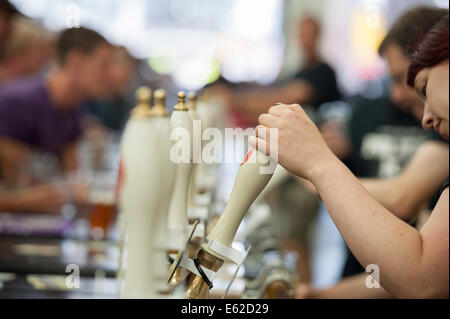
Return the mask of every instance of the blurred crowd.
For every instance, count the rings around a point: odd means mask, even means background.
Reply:
[[[102,145],[112,137],[118,139],[133,105],[133,91],[143,81],[139,71],[140,62],[123,47],[113,45],[97,32],[83,27],[54,33],[19,13],[8,1],[0,0],[0,211],[17,212],[58,213],[68,200],[82,206],[87,204],[86,190],[82,180],[76,177],[81,165],[79,154],[80,141],[88,141],[93,145]],[[433,207],[433,197],[448,176],[448,144],[438,136],[422,129],[423,104],[414,90],[405,83],[410,61],[408,47],[418,37],[418,29],[425,33],[439,20],[448,14],[448,10],[429,7],[418,7],[403,14],[393,25],[379,47],[379,54],[386,61],[389,91],[381,97],[374,99],[341,94],[334,69],[322,58],[318,48],[322,27],[312,16],[303,17],[297,27],[298,46],[305,57],[301,68],[289,79],[267,86],[251,83],[232,83],[222,78],[206,87],[208,94],[221,99],[228,115],[224,121],[235,127],[254,127],[260,115],[277,102],[302,104],[319,127],[328,146],[351,170],[377,200],[401,218],[419,228],[430,213],[428,207]],[[342,297],[355,287],[363,287],[364,278],[359,276],[364,270],[349,251],[342,275],[348,279],[336,286],[322,290],[314,288],[309,284],[313,276],[311,266],[311,241],[318,216],[326,211],[314,189],[305,181],[290,175],[277,190],[268,195],[284,248],[297,251],[300,255],[298,270],[302,282],[297,291],[299,297]],[[43,168],[36,164],[42,156],[52,167]],[[63,188],[56,181],[58,177],[68,181]],[[96,163],[92,169],[102,169],[102,164]]]
[[[124,47],[114,46],[97,32],[84,28],[66,30],[58,34],[47,30],[37,22],[22,15],[7,1],[0,1],[0,134],[0,211],[59,212],[62,205],[70,199],[82,204],[86,201],[83,185],[72,178],[66,187],[56,187],[52,180],[57,176],[64,178],[71,176],[81,167],[77,148],[82,138],[96,145],[105,143],[111,135],[120,132],[125,125],[132,102],[127,95],[132,91],[132,84],[139,63]]]

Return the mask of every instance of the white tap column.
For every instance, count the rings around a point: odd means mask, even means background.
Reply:
[[[189,189],[188,196],[188,208],[192,209],[195,205],[195,198],[198,193],[198,177],[197,179],[199,164],[201,162],[202,150],[202,146],[201,142],[202,138],[202,126],[201,121],[197,113],[196,106],[196,93],[190,92],[188,98],[188,105],[189,113],[193,122],[193,131],[192,135],[193,141],[192,147],[193,157],[192,171],[190,179]]]
[[[156,298],[156,294],[154,282],[154,273],[152,266],[154,254],[151,248],[154,240],[152,229],[154,224],[158,200],[161,194],[160,187],[160,176],[161,171],[158,154],[158,142],[154,126],[151,118],[149,105],[150,101],[150,90],[146,88],[140,88],[137,93],[139,104],[133,111],[131,118],[128,123],[121,147],[121,178],[119,188],[119,206],[124,215],[125,227],[128,241],[126,247],[127,252],[124,288],[121,297],[126,298]]]
[[[177,250],[181,249],[180,244],[184,239],[187,233],[188,221],[187,215],[188,193],[189,183],[192,170],[192,130],[193,132],[192,120],[189,114],[188,109],[185,104],[185,93],[179,91],[178,96],[178,103],[174,109],[170,120],[172,129],[171,136],[176,135],[177,132],[183,135],[177,135],[178,139],[172,147],[171,152],[171,160],[180,161],[175,164],[175,182],[169,209],[167,222],[169,239],[176,243],[169,249]],[[177,154],[182,155],[182,151],[190,153],[185,155],[185,159],[177,158]]]
[[[167,289],[167,246],[166,242],[168,237],[167,230],[167,220],[169,207],[173,191],[175,176],[175,165],[170,158],[170,152],[172,144],[170,139],[171,125],[169,116],[165,103],[166,95],[164,90],[155,90],[154,97],[155,102],[152,111],[154,126],[158,142],[160,163],[162,176],[160,185],[159,185],[161,193],[158,203],[153,232],[155,237],[154,246],[155,259],[153,263],[155,271],[155,284],[158,291],[163,292]]]
[[[201,123],[202,129],[202,136],[203,134],[203,130],[207,128],[211,127],[211,122],[207,102],[205,102],[204,94],[199,96],[198,101],[196,104],[196,113]],[[203,158],[197,166],[196,173],[196,182],[198,190],[205,191],[209,190],[207,180],[208,164],[204,163]],[[201,139],[201,146],[200,155],[202,155],[204,147],[206,142]]]

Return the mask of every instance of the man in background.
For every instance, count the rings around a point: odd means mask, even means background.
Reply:
[[[297,39],[300,51],[304,54],[304,61],[302,67],[294,76],[287,81],[271,86],[248,88],[241,88],[231,89],[232,94],[227,96],[232,105],[231,112],[234,122],[245,128],[254,124],[261,113],[267,112],[267,107],[278,102],[289,103],[297,103],[317,109],[323,103],[338,100],[341,96],[338,87],[335,72],[321,57],[318,49],[321,32],[320,24],[313,17],[305,16],[297,24]],[[288,176],[277,189],[268,195],[266,199],[273,212],[272,219],[283,250],[294,251],[300,256],[297,265],[297,271],[301,282],[309,282],[311,278],[310,259],[310,234],[316,218],[319,207],[319,197],[307,189],[292,176]]]
[[[31,155],[36,152],[50,153],[57,157],[62,171],[73,171],[77,169],[77,161],[76,144],[81,134],[81,105],[88,99],[98,99],[106,97],[109,93],[108,73],[112,54],[112,47],[103,37],[96,32],[85,28],[78,28],[64,30],[59,37],[56,46],[56,68],[45,77],[38,76],[13,82],[0,88],[0,175],[4,183],[11,184],[17,182],[27,169]],[[3,206],[12,206],[6,201],[12,196],[3,196]]]
[[[230,109],[232,117],[239,118],[234,122],[243,123],[239,125],[249,127],[254,125],[257,121],[259,115],[267,111],[268,105],[273,105],[278,102],[282,102],[287,104],[296,103],[316,108],[323,103],[333,101],[339,100],[341,96],[338,87],[335,72],[321,57],[318,49],[321,31],[320,24],[313,18],[308,16],[301,19],[298,24],[297,37],[299,47],[304,56],[304,62],[302,68],[290,79],[281,83],[269,86],[258,86],[241,89],[235,89],[231,90]]]
[[[111,94],[106,100],[100,100],[90,101],[86,106],[85,110],[87,116],[95,118],[98,123],[106,129],[114,132],[119,133],[124,129],[127,120],[134,103],[134,92],[131,91],[131,84],[137,68],[137,61],[128,51],[125,47],[114,47],[114,51],[109,73],[109,78]]]

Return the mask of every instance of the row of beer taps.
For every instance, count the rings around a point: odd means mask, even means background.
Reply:
[[[186,94],[179,91],[177,103],[170,114],[166,106],[166,93],[162,90],[153,91],[148,87],[140,87],[136,93],[136,104],[127,123],[121,140],[119,177],[117,185],[117,193],[119,209],[120,249],[120,264],[116,279],[120,282],[119,297],[124,298],[208,298],[213,282],[211,275],[219,270],[225,261],[230,259],[229,253],[238,228],[250,207],[272,177],[272,174],[262,174],[259,169],[268,162],[267,156],[251,148],[239,169],[231,195],[220,217],[211,216],[210,211],[216,182],[210,183],[205,182],[214,165],[194,161],[195,156],[201,156],[204,145],[195,150],[192,139],[194,122],[201,123],[201,129],[217,126],[222,119],[212,116],[214,107],[221,108],[216,102],[190,93],[186,104]],[[189,150],[187,160],[175,160],[180,149]],[[203,206],[203,217],[189,213],[197,206]],[[200,204],[196,203],[201,196],[207,200]],[[194,266],[182,268],[183,261]],[[187,137],[178,132],[188,132]]]

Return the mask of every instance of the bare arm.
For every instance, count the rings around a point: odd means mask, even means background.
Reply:
[[[404,220],[410,220],[416,217],[420,210],[433,195],[438,191],[445,179],[449,174],[449,156],[448,147],[445,143],[434,141],[428,141],[422,145],[402,172],[398,175],[392,178],[386,179],[366,178],[360,179],[361,184],[365,187],[372,197],[398,217]],[[302,178],[297,177],[298,181],[308,187],[312,192],[317,191],[309,181]]]
[[[379,299],[392,298],[380,285],[380,288],[368,288],[366,285],[366,281],[368,277],[368,274],[364,273],[358,275],[352,276],[344,279],[332,287],[320,289],[313,288],[309,285],[302,284],[298,285],[296,290],[297,292],[296,297],[302,299],[306,298],[311,299]]]
[[[307,82],[303,80],[296,80],[279,87],[267,87],[256,89],[250,89],[235,94],[234,101],[235,108],[244,115],[246,119],[254,123],[257,121],[259,115],[267,111],[267,105],[272,105],[279,102],[288,103],[300,103],[307,104],[311,103],[314,97],[314,88]],[[280,101],[280,97],[282,97],[282,101]]]
[[[370,196],[357,180],[341,162],[335,162],[328,167],[320,170],[314,176],[312,181],[318,190],[334,222],[350,248],[362,265],[374,264],[379,265],[382,285],[396,297],[448,297],[448,202],[448,189],[443,193],[430,219],[419,232],[393,215]]]
[[[318,191],[331,217],[347,244],[358,260],[364,267],[370,264],[378,265],[380,272],[380,283],[393,297],[418,298],[448,297],[449,289],[449,245],[449,192],[448,187],[442,194],[431,216],[419,232],[395,216],[373,198],[343,163],[339,161],[326,145],[319,131],[299,105],[280,105],[269,108],[269,114],[263,114],[259,119],[260,124],[257,128],[257,137],[249,137],[249,144],[264,152],[270,149],[270,132],[267,128],[276,128],[278,132],[278,162],[292,173],[310,180]]]
[[[405,169],[396,177],[389,179],[360,179],[363,185],[376,200],[400,218],[406,220],[414,218],[417,214],[422,206],[427,202],[440,187],[449,174],[449,156],[448,147],[445,143],[434,141],[430,141],[424,143],[418,150]]]
[[[0,136],[0,177],[2,177],[7,181],[16,183],[21,181],[25,172],[24,168],[27,164],[31,153],[29,147],[21,143],[15,141],[7,137]]]
[[[76,143],[72,143],[68,145],[67,145],[62,152],[61,157],[61,166],[64,171],[73,171],[77,170],[78,166],[78,162],[77,151]]]
[[[15,212],[58,213],[65,202],[65,198],[62,191],[50,185],[42,185],[24,189],[10,191],[4,190],[0,190],[0,211]]]

